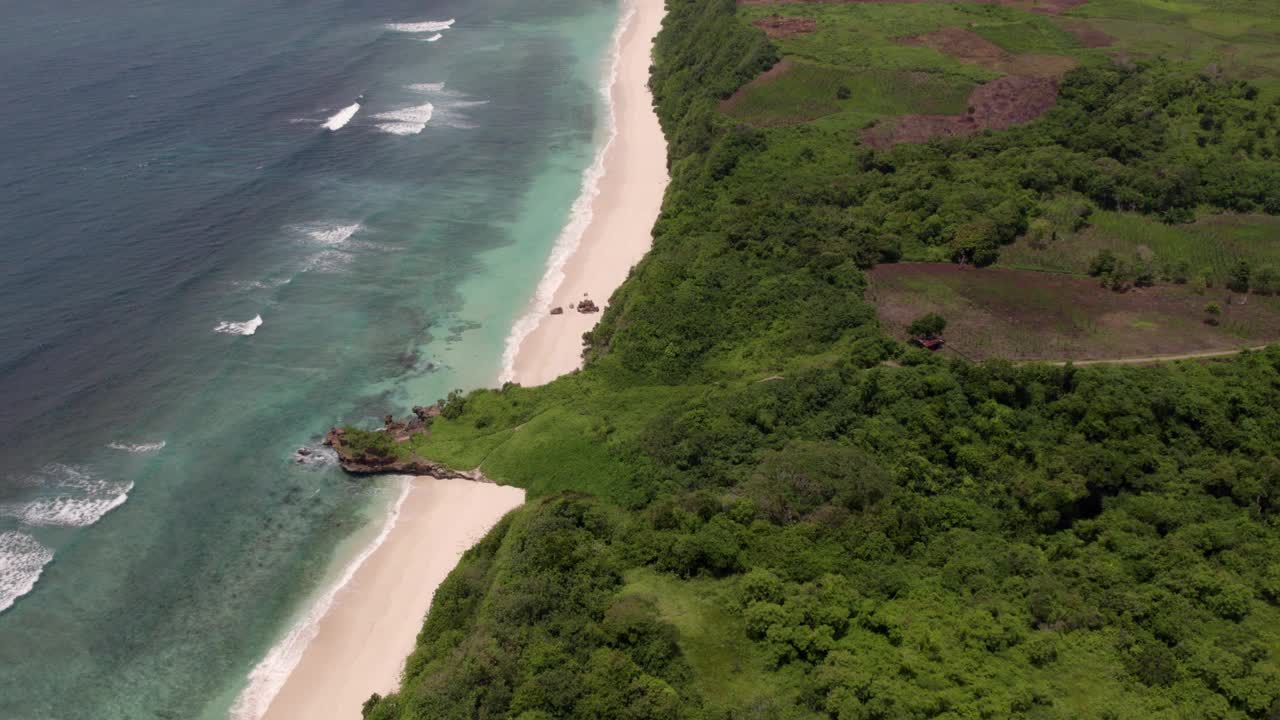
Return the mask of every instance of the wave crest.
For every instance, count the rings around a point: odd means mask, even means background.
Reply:
[[[421,105],[408,107],[375,115],[375,119],[389,121],[378,125],[379,130],[393,134],[402,135],[412,135],[420,133],[430,121],[434,112],[434,105],[430,102]]]
[[[15,531],[0,533],[0,614],[12,606],[17,599],[32,590],[42,573],[44,567],[52,560],[54,553],[30,535]]]
[[[389,30],[397,32],[412,33],[423,33],[430,32],[435,33],[441,30],[451,29],[456,21],[454,18],[446,21],[427,21],[412,23],[387,23],[384,27]]]
[[[330,117],[323,123],[322,127],[330,131],[335,131],[340,129],[349,123],[361,108],[361,104],[357,102],[350,105],[344,108]]]
[[[148,443],[122,443],[113,441],[107,444],[108,448],[134,453],[145,453],[157,451],[164,448],[167,442],[163,441]]]
[[[250,320],[241,322],[227,321],[220,322],[212,331],[219,333],[249,336],[255,334],[257,330],[263,323],[262,315],[256,315]]]
[[[31,526],[86,527],[95,523],[112,510],[125,503],[133,486],[133,482],[116,482],[100,479],[79,468],[58,464],[45,467],[41,474],[27,480],[48,494],[30,501],[0,506],[0,515],[16,518]]]

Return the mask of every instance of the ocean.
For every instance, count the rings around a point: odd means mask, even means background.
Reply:
[[[402,491],[394,482],[347,478],[319,442],[327,427],[349,421],[373,427],[384,413],[402,414],[457,389],[493,385],[503,371],[504,351],[566,229],[581,225],[583,187],[609,126],[602,92],[621,8],[615,0],[335,0],[0,2],[0,95],[6,100],[0,122],[0,507],[0,717],[10,720],[205,718],[252,717],[243,698],[270,692],[263,667],[341,574],[338,569],[369,546]]]

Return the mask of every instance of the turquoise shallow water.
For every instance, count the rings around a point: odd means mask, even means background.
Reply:
[[[0,317],[0,680],[0,718],[222,718],[253,667],[316,588],[340,545],[365,532],[389,497],[377,485],[349,480],[320,453],[299,464],[296,449],[318,448],[319,434],[334,423],[375,419],[442,396],[451,388],[492,384],[499,373],[504,339],[532,293],[593,155],[603,110],[598,88],[618,8],[614,2],[482,0],[478,2],[313,2],[145,3],[108,0],[35,7],[6,2],[0,37],[0,91],[12,107],[0,120],[7,151],[0,160],[0,300],[9,311]],[[358,101],[361,107],[342,128],[332,118]],[[393,25],[450,21],[451,27]]]

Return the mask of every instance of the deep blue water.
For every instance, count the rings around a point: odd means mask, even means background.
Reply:
[[[336,422],[365,421],[443,396],[451,388],[491,384],[498,374],[503,340],[528,301],[594,152],[602,111],[598,86],[618,8],[612,0],[454,0],[57,1],[38,4],[0,1],[0,309],[0,718],[223,718],[251,668],[286,627],[343,542],[368,523],[384,491],[375,483],[351,481],[319,453],[303,464],[295,453]],[[326,122],[358,101],[360,111],[335,131]],[[454,21],[448,28],[405,24]]]

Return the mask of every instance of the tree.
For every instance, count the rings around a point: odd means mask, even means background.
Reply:
[[[908,327],[908,334],[914,337],[921,336],[933,336],[940,335],[945,329],[947,325],[946,319],[935,313],[929,313],[918,318],[911,323]]]
[[[1107,275],[1115,271],[1119,262],[1118,258],[1109,250],[1104,249],[1095,255],[1090,259],[1088,273],[1090,276],[1097,277]]]
[[[1204,322],[1207,324],[1215,326],[1219,324],[1219,319],[1222,312],[1221,306],[1217,303],[1210,302],[1204,307],[1204,312],[1206,316]]]
[[[1048,219],[1041,217],[1031,221],[1028,227],[1027,237],[1032,246],[1038,249],[1042,249],[1047,247],[1050,240],[1056,239],[1052,224]]]
[[[1227,287],[1234,292],[1245,293],[1249,291],[1252,272],[1251,268],[1247,261],[1243,260],[1239,260],[1233,266],[1229,272],[1228,276]]]

